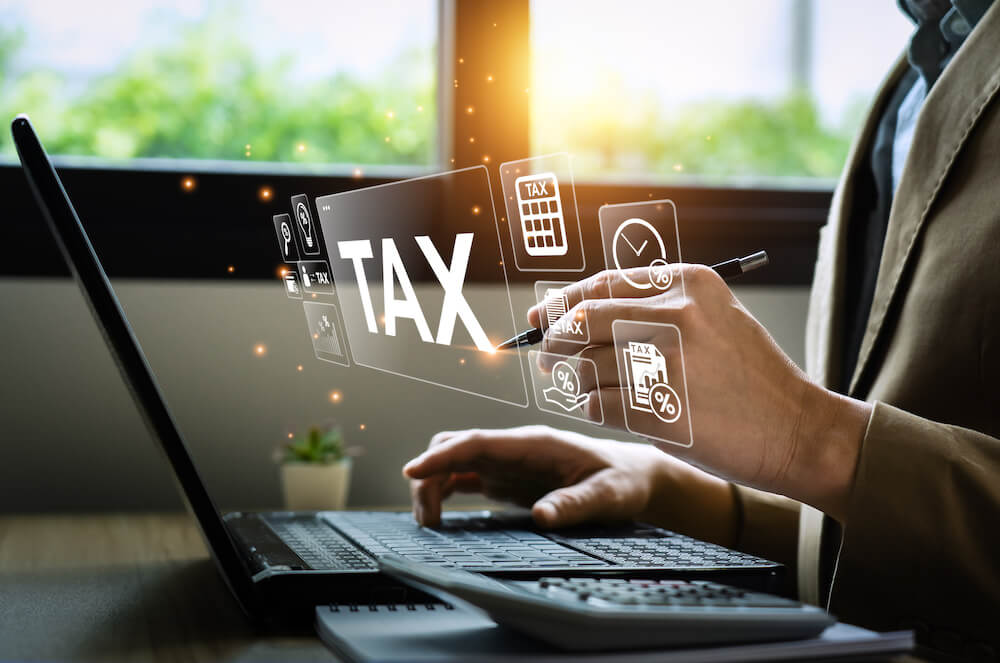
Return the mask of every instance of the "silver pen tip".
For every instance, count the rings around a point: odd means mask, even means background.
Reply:
[[[759,251],[739,259],[741,270],[745,272],[753,270],[768,264],[769,258],[766,251]]]

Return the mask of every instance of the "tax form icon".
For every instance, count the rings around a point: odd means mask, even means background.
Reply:
[[[567,296],[564,289],[548,288],[544,295],[546,318],[548,327],[553,334],[569,336],[571,341],[575,337],[584,337],[586,333],[581,319],[571,319],[566,317],[569,308]]]
[[[521,176],[515,180],[520,227],[526,253],[530,256],[560,256],[568,254],[568,247],[564,217],[560,198],[558,180],[554,173],[548,172],[540,174]]]

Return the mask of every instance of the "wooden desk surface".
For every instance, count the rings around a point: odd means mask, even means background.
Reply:
[[[0,661],[310,661],[337,661],[312,633],[310,624],[297,636],[253,632],[213,566],[192,518],[186,514],[162,515],[104,515],[0,516]]]
[[[271,635],[252,631],[212,564],[191,517],[186,514],[156,515],[0,516],[0,660],[120,661],[336,661],[319,640],[306,631],[301,635]]]

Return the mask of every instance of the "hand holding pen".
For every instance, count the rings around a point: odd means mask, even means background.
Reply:
[[[745,257],[733,259],[716,264],[711,267],[718,275],[727,280],[766,265],[770,262],[766,251],[759,251]],[[524,331],[497,346],[497,350],[501,350],[537,344],[541,342],[544,336],[544,330],[540,328],[533,328]]]

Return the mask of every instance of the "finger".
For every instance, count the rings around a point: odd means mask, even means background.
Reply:
[[[404,476],[413,479],[421,479],[439,474],[474,471],[484,463],[500,461],[515,461],[525,459],[538,445],[538,432],[528,433],[520,429],[511,430],[472,430],[459,433],[447,441],[431,448],[405,465],[403,469]]]
[[[597,300],[586,300],[573,307],[566,315],[576,315],[581,312],[588,321],[590,337],[589,342],[591,346],[613,346],[613,324],[615,320],[669,322],[677,322],[677,314],[684,303],[683,296],[661,296],[656,298],[638,299],[633,298]],[[561,355],[572,356],[582,351],[584,346],[574,342],[546,332],[541,345],[542,351]],[[647,339],[631,338],[628,340],[649,340]]]
[[[458,473],[452,474],[449,485],[452,491],[460,493],[485,493],[485,488],[483,480],[478,473],[471,472],[467,473]]]
[[[567,299],[567,308],[571,308],[583,301],[622,298],[645,298],[661,294],[665,291],[650,284],[649,267],[638,267],[625,270],[605,270],[577,282],[565,286],[562,290]],[[533,306],[528,312],[528,322],[536,328],[543,328],[545,317],[542,312],[546,303],[542,302]],[[671,285],[679,280],[683,267],[683,263],[669,264],[663,268],[669,270],[671,275]]]
[[[460,433],[460,431],[441,431],[433,436],[428,446],[429,448],[433,448],[442,445]],[[411,478],[407,473],[406,469],[414,459],[410,459],[412,460],[402,468],[402,471],[404,478]],[[416,458],[420,458],[419,454]]]
[[[540,498],[532,507],[532,516],[540,526],[548,528],[566,527],[592,520],[605,521],[612,521],[624,519],[640,511],[643,505],[634,503],[639,499],[633,487],[629,485],[631,478],[623,475],[617,470],[609,468],[599,472],[576,484],[554,490]]]
[[[579,378],[579,393],[591,391],[600,387],[615,387],[620,386],[615,347],[609,346],[587,346],[579,354],[579,360],[575,367]],[[537,359],[540,371],[544,373],[550,373],[556,363],[565,359],[562,355],[539,353]]]
[[[427,479],[411,481],[410,484],[413,513],[415,519],[421,526],[436,526],[440,523],[441,505],[443,499],[443,487],[449,475],[439,475]]]
[[[627,389],[616,387],[606,387],[596,390],[589,391],[589,397],[584,410],[587,417],[590,421],[604,427],[620,430],[627,430],[625,419],[623,398],[627,398]]]

